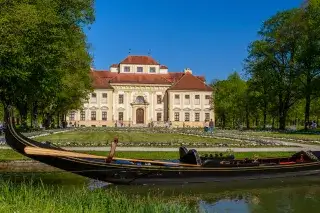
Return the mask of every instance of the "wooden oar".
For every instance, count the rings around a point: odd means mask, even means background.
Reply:
[[[86,158],[105,159],[107,158],[103,156],[101,156],[88,154],[73,152],[67,151],[63,151],[50,149],[34,147],[33,147],[28,146],[24,148],[25,153],[29,155],[51,156],[67,157]],[[115,157],[112,159],[117,160],[124,160],[134,162],[141,162],[157,164],[163,164],[180,166],[195,167],[200,167],[200,165],[191,164],[187,164],[170,162],[159,161],[151,160],[127,159],[129,158],[117,158]]]

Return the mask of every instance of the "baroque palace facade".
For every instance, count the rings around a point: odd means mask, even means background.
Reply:
[[[84,105],[82,110],[76,111],[71,111],[67,118],[68,123],[79,126],[93,126],[100,127],[120,125],[129,126],[147,126],[151,124],[155,126],[162,126],[170,123],[173,127],[192,126],[203,126],[205,121],[214,120],[214,115],[212,99],[212,88],[206,84],[204,76],[195,76],[190,69],[186,69],[182,72],[168,72],[168,68],[160,64],[150,56],[129,56],[119,63],[111,65],[109,71],[91,69],[90,74],[93,80],[94,92],[90,94],[88,101]]]

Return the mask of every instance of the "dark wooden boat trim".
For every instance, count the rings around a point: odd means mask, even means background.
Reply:
[[[65,151],[69,151],[49,144],[44,144],[30,139],[17,132],[13,121],[13,117],[9,108],[6,112],[6,120],[5,135],[7,143],[10,146],[16,151],[32,159],[61,169],[70,172],[87,177],[117,184],[134,184],[157,183],[177,183],[181,184],[186,182],[199,183],[217,181],[224,181],[238,179],[250,179],[284,177],[315,174],[320,174],[320,162],[318,157],[315,161],[291,164],[261,165],[247,166],[228,165],[224,166],[205,167],[203,166],[197,167],[176,166],[162,165],[153,165],[120,164],[116,162],[107,163],[97,157],[97,159],[80,158],[72,157],[43,156],[29,155],[24,152],[24,148],[28,146]],[[258,160],[272,161],[277,159],[273,158],[260,159]]]

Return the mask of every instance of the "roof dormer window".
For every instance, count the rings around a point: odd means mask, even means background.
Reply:
[[[149,72],[151,73],[155,73],[156,71],[155,67],[150,67]]]
[[[142,73],[143,71],[143,67],[137,67],[137,72]]]
[[[124,68],[124,72],[130,72],[130,67],[129,66],[125,66]]]

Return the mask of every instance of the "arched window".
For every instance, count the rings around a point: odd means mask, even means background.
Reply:
[[[138,96],[136,99],[135,103],[140,104],[144,104],[145,102],[145,100],[143,96]]]

